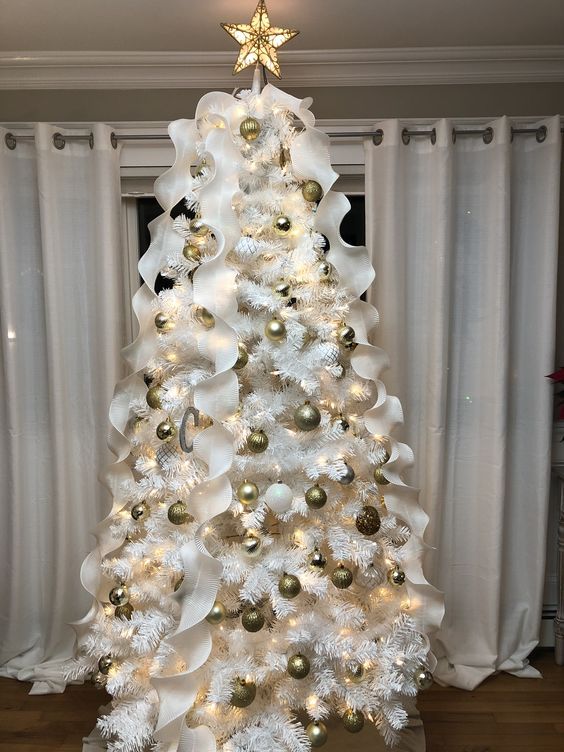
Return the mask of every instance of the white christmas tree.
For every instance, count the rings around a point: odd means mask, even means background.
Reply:
[[[119,459],[106,478],[114,494],[113,510],[97,529],[98,545],[83,565],[82,580],[95,599],[90,613],[76,627],[79,648],[69,678],[93,677],[114,699],[97,724],[111,751],[305,752],[326,742],[326,719],[339,716],[348,732],[372,721],[391,744],[408,719],[401,701],[431,684],[434,665],[426,634],[437,626],[442,612],[441,598],[425,579],[421,570],[422,536],[428,519],[401,475],[413,460],[410,449],[390,436],[403,417],[398,399],[388,396],[379,376],[386,365],[386,354],[367,342],[378,321],[375,309],[359,299],[374,276],[365,248],[347,246],[339,236],[340,222],[350,206],[345,196],[330,190],[338,175],[330,167],[327,136],[315,128],[309,104],[268,85],[261,91],[256,75],[252,90],[238,94],[212,93],[201,98],[194,121],[178,120],[168,129],[178,152],[174,166],[157,181],[155,192],[165,213],[152,224],[152,244],[139,267],[146,284],[133,299],[141,334],[125,352],[134,374],[119,385],[112,405],[113,447]],[[152,293],[158,273],[174,282],[168,290]],[[169,211],[184,198],[187,214],[173,221]]]

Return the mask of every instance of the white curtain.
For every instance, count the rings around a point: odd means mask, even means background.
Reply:
[[[384,133],[381,145],[366,144],[366,198],[369,244],[373,249],[377,277],[369,295],[382,316],[378,342],[389,354],[392,365],[385,382],[390,392],[401,397],[405,414],[404,439],[414,448],[416,459],[412,480],[422,489],[422,504],[432,519],[428,531],[427,577],[446,594],[446,616],[434,644],[440,660],[436,675],[443,681],[469,690],[498,669],[526,676],[538,675],[527,663],[527,657],[538,642],[541,616],[549,487],[552,390],[545,376],[553,370],[561,134],[558,116],[536,123],[547,127],[546,139],[540,144],[533,135],[511,137],[511,124],[505,117],[487,124],[493,129],[493,141],[487,145],[479,136],[451,138],[454,121],[442,120],[427,127],[436,129],[436,144],[428,138],[412,138],[407,146],[401,140],[405,124],[393,119],[376,124]]]
[[[53,146],[54,127],[41,123],[35,127],[35,142],[19,141],[13,151],[5,146],[5,130],[0,130],[0,406],[0,476],[2,480],[2,523],[0,527],[0,660],[0,674],[36,682],[34,692],[62,691],[61,664],[71,653],[75,633],[66,624],[81,617],[91,603],[79,580],[80,564],[94,542],[90,533],[105,513],[105,492],[97,480],[98,472],[112,460],[105,444],[108,406],[121,369],[119,351],[125,340],[123,280],[120,228],[119,153],[110,144],[111,129],[103,125],[94,126],[94,149],[85,142],[68,142],[62,151]]]

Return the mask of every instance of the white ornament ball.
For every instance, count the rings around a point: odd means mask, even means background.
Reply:
[[[248,236],[242,236],[236,245],[235,250],[240,256],[251,256],[255,255],[258,251],[258,245],[257,241],[253,238]]]
[[[289,486],[281,482],[278,482],[271,485],[267,490],[265,494],[265,500],[270,509],[276,514],[281,514],[289,510],[292,507],[293,493]]]
[[[320,347],[320,351],[321,361],[324,366],[334,366],[338,364],[340,355],[340,349],[338,345],[334,343],[330,342],[325,342]]]

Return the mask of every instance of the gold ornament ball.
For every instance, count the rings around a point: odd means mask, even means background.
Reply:
[[[199,323],[203,325],[205,328],[210,329],[215,326],[215,319],[212,313],[206,308],[202,306],[195,306],[195,316]]]
[[[234,369],[239,370],[243,368],[247,365],[249,358],[248,351],[243,343],[239,342],[238,345],[238,356],[236,361],[233,367]]]
[[[331,278],[334,271],[334,268],[332,264],[326,261],[323,261],[318,264],[317,271],[318,275],[322,281],[330,281]]]
[[[247,556],[252,557],[258,555],[262,547],[262,542],[259,536],[255,533],[249,532],[242,538],[241,544],[243,551]]]
[[[205,159],[201,159],[197,164],[190,166],[190,172],[192,177],[202,177],[206,163]]]
[[[321,185],[317,181],[313,180],[308,180],[303,184],[302,189],[302,194],[305,200],[309,202],[316,202],[320,200],[323,195],[323,191]]]
[[[174,589],[173,587],[174,592],[178,591],[182,585],[184,581],[184,574],[182,574],[177,580],[174,585]]]
[[[198,246],[194,245],[193,243],[187,242],[184,246],[182,253],[184,257],[187,261],[198,263],[201,259],[201,252]]]
[[[321,414],[318,408],[308,402],[306,402],[294,410],[294,421],[298,428],[303,431],[309,431],[313,430],[319,426],[321,421]]]
[[[190,223],[189,227],[192,234],[198,237],[203,237],[207,235],[210,230],[208,226],[199,219],[193,219]]]
[[[209,613],[207,614],[206,619],[207,622],[213,625],[217,625],[221,623],[226,617],[226,609],[223,603],[217,600],[216,600],[213,605]]]
[[[365,505],[361,510],[357,516],[355,521],[356,527],[360,533],[367,536],[371,536],[377,533],[380,528],[381,522],[379,514],[376,508],[370,505]]]
[[[288,599],[292,599],[298,596],[301,591],[301,584],[298,578],[294,575],[284,573],[278,584],[279,591],[282,596]]]
[[[257,430],[259,431],[254,431],[248,436],[247,441],[247,447],[252,453],[257,454],[264,452],[268,448],[269,442],[267,435],[261,430]]]
[[[174,423],[169,419],[168,419],[158,424],[156,431],[157,437],[162,441],[167,441],[174,437],[176,433],[176,427]]]
[[[129,603],[125,604],[126,605],[116,607],[114,612],[115,618],[123,618],[127,620],[131,620],[134,610],[133,606]]]
[[[314,721],[307,726],[306,733],[312,747],[320,747],[324,745],[328,738],[328,733],[326,725],[319,721]]]
[[[274,230],[276,234],[282,237],[286,235],[290,232],[292,226],[290,218],[284,215],[279,215],[274,219],[273,226]]]
[[[382,485],[387,485],[391,482],[384,476],[383,472],[382,467],[379,466],[374,469],[374,478],[377,484]]]
[[[317,484],[316,484],[305,491],[305,500],[307,505],[312,509],[321,509],[327,501],[327,492]]]
[[[295,654],[288,659],[287,668],[287,672],[293,679],[302,679],[308,676],[310,672],[310,661],[304,654]]]
[[[94,685],[97,690],[101,690],[105,688],[107,681],[107,676],[100,672],[96,672],[92,677],[92,681]]]
[[[338,328],[336,333],[337,339],[339,343],[345,346],[349,345],[353,342],[356,335],[355,330],[351,327],[347,325],[343,325]]]
[[[247,117],[241,122],[239,130],[242,137],[248,142],[253,141],[257,139],[261,131],[261,127],[259,121],[251,117]]]
[[[265,618],[262,612],[254,606],[248,606],[243,611],[241,619],[242,625],[245,630],[251,633],[255,633],[261,630],[265,623]]]
[[[365,673],[364,666],[360,663],[356,663],[349,666],[346,671],[346,676],[351,682],[356,683],[360,683],[364,679]]]
[[[255,683],[238,677],[235,681],[230,701],[230,704],[235,707],[242,708],[248,707],[254,700],[256,696],[256,687]]]
[[[105,675],[108,675],[110,670],[113,665],[113,661],[110,655],[107,655],[100,658],[98,662],[98,668],[100,672]]]
[[[142,501],[132,507],[131,511],[131,515],[134,520],[137,521],[144,519],[148,517],[150,513],[150,509],[146,502]]]
[[[274,318],[267,323],[265,327],[265,334],[267,338],[271,341],[275,342],[279,342],[285,339],[286,335],[286,327],[283,321],[279,320],[281,319]]]
[[[169,317],[165,313],[160,312],[155,315],[154,322],[156,327],[159,331],[164,332],[168,331],[173,328],[173,324]]]
[[[291,287],[289,283],[283,280],[282,280],[273,287],[274,293],[278,296],[282,298],[286,298],[290,297],[291,293]]]
[[[426,690],[430,688],[433,683],[433,676],[431,672],[424,666],[420,666],[415,673],[414,678],[415,682],[417,686],[420,690]]]
[[[160,409],[162,406],[161,402],[162,390],[160,386],[153,386],[148,389],[146,395],[146,401],[149,406],[153,409]]]
[[[187,522],[190,516],[187,510],[187,506],[182,501],[178,500],[172,504],[169,508],[167,513],[168,519],[172,524],[177,525],[181,525]]]
[[[323,553],[316,548],[310,558],[309,563],[311,567],[319,569],[324,569],[327,563],[327,560]]]
[[[344,714],[342,718],[344,728],[351,733],[358,733],[364,728],[364,716],[362,712],[358,710],[348,709]]]
[[[349,588],[353,581],[353,574],[351,570],[347,567],[341,564],[335,569],[334,569],[331,575],[331,580],[335,587],[339,589],[344,589]]]
[[[122,606],[126,605],[129,601],[129,594],[127,586],[123,584],[113,588],[109,594],[109,599],[111,604],[115,606]]]
[[[397,566],[395,566],[388,572],[387,577],[388,581],[392,586],[396,587],[400,587],[405,583],[406,577],[404,572]]]
[[[355,473],[352,467],[345,463],[345,469],[342,475],[339,477],[338,482],[342,485],[350,485],[355,478]]]
[[[237,497],[240,502],[246,506],[254,504],[259,499],[259,488],[254,482],[245,480],[237,487]]]

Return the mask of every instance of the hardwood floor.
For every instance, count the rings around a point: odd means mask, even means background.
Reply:
[[[473,692],[435,686],[420,696],[419,705],[426,732],[428,752],[562,752],[564,748],[564,668],[555,667],[552,651],[538,653],[532,663],[545,674],[542,680],[518,679],[508,675],[493,676]],[[63,695],[28,696],[29,685],[7,679],[0,679],[0,752],[81,752],[81,737],[94,727],[98,706],[105,702],[106,696],[89,685],[68,687]],[[374,752],[383,748],[370,728],[355,736],[340,729],[330,728],[331,741],[323,749],[327,752],[346,748],[347,752]]]

